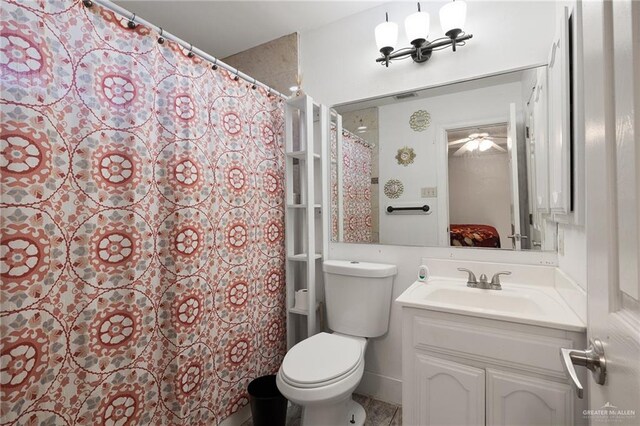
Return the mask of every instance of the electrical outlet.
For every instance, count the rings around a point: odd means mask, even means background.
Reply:
[[[436,198],[437,196],[437,187],[424,187],[422,188],[421,189],[421,197],[424,198]]]

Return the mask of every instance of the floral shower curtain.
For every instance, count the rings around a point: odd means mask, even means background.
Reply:
[[[343,242],[350,242],[363,243],[372,242],[372,216],[371,193],[372,161],[372,147],[367,141],[345,130],[342,131],[342,176],[338,176],[337,161],[337,139],[334,125],[331,132],[331,157],[332,163],[331,172],[332,240],[338,241],[338,210],[342,207],[343,227]],[[342,185],[343,200],[340,207],[338,201],[338,185]]]
[[[218,70],[171,42],[157,43],[158,35],[140,25],[130,30],[125,20],[98,6],[86,9],[80,0],[3,0],[0,21],[0,150],[2,234],[0,252],[0,424],[216,424],[247,403],[246,386],[252,378],[276,371],[286,350],[284,334],[284,290],[282,101]]]

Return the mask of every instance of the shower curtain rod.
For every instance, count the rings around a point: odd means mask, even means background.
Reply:
[[[374,144],[361,137],[357,135],[353,132],[348,130],[343,127],[342,131],[344,137],[344,133],[348,133],[349,134],[353,137],[358,139],[368,146],[373,148]]]
[[[218,66],[223,68],[242,79],[248,82],[264,88],[270,93],[286,100],[288,97],[267,85],[246,74],[201,50],[189,43],[142,18],[118,5],[115,4],[108,0],[83,0],[83,4],[88,7],[97,4],[118,14],[134,22],[155,30],[157,32],[161,32],[162,37],[166,39],[174,42],[198,56]]]

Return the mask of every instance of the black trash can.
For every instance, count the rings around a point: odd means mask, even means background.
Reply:
[[[280,392],[277,387],[275,374],[255,378],[248,386],[248,391],[250,402],[253,424],[255,426],[286,426],[287,407],[288,401]]]

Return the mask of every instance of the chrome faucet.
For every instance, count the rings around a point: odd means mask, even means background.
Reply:
[[[475,274],[470,270],[465,268],[457,268],[458,270],[459,271],[468,273],[467,287],[476,288],[477,288],[478,284]]]
[[[500,280],[500,275],[511,275],[511,271],[502,271],[494,274],[491,280],[490,284],[490,288],[496,290],[502,290],[502,288]]]
[[[476,278],[475,274],[471,270],[464,268],[458,268],[459,271],[468,273],[467,286],[471,288],[487,289],[494,290],[502,290],[500,279],[500,275],[509,275],[512,273],[508,271],[503,271],[495,273],[492,278],[490,282],[485,274],[481,274],[479,282]]]

